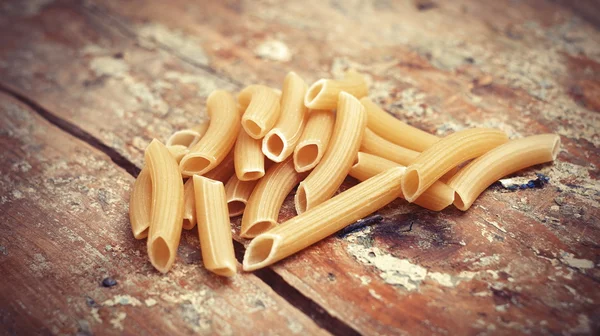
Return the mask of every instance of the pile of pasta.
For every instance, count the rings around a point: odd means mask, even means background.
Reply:
[[[147,238],[149,260],[159,272],[167,272],[174,263],[182,229],[190,230],[197,224],[204,267],[218,275],[231,276],[237,272],[237,262],[234,255],[230,217],[242,215],[240,236],[252,239],[244,255],[243,270],[250,271],[270,265],[319,241],[399,198],[437,212],[452,204],[465,212],[486,188],[500,178],[530,166],[554,160],[559,152],[560,138],[553,134],[537,135],[511,141],[502,130],[483,128],[466,129],[441,138],[411,126],[393,117],[368,98],[367,83],[361,74],[349,69],[342,80],[321,79],[309,87],[294,71],[286,75],[281,91],[262,85],[249,85],[235,96],[223,90],[214,91],[207,99],[209,121],[175,133],[163,144],[154,138],[145,151],[145,164],[134,184],[130,201],[130,219],[135,239]],[[297,185],[294,201],[297,216],[278,224],[279,212],[285,199]],[[348,174],[361,182],[336,195],[337,190]]]

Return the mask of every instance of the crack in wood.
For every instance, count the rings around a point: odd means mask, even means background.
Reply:
[[[283,298],[303,313],[308,316],[319,326],[334,335],[347,336],[360,335],[360,333],[342,320],[332,315],[325,309],[313,300],[303,294],[297,289],[287,282],[271,268],[266,268],[252,272],[256,276],[275,291],[279,296]],[[241,264],[245,251],[245,247],[241,243],[234,240],[234,246],[236,257]]]

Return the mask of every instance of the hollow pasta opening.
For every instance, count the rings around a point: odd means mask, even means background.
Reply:
[[[183,146],[188,147],[193,144],[197,143],[200,137],[196,131],[188,130],[182,130],[174,133],[168,140],[166,144],[168,146],[182,145]]]
[[[560,137],[557,136],[557,138],[555,141],[554,145],[552,149],[552,156],[553,160],[557,160],[556,159],[560,151],[560,146],[561,142]]]
[[[277,134],[270,134],[266,140],[267,149],[269,153],[271,153],[273,157],[279,157],[283,151],[285,146],[283,139]]]
[[[298,168],[304,168],[309,167],[314,164],[318,157],[319,153],[319,146],[316,144],[306,144],[298,149],[295,159],[295,163]]]
[[[194,174],[203,174],[211,164],[210,160],[204,157],[200,156],[193,156],[195,157],[184,158],[181,163],[182,171],[190,172]]]
[[[264,176],[264,171],[248,171],[243,173],[240,179],[242,181],[249,181],[256,180]]]
[[[233,200],[229,202],[228,201],[227,207],[228,205],[228,211],[230,216],[236,216],[240,215],[244,212],[246,204],[246,202],[239,200]]]
[[[271,256],[274,252],[276,248],[277,237],[267,234],[256,237],[250,244],[245,254],[243,262],[244,270],[253,270],[261,267],[262,264],[266,263]]]
[[[466,210],[466,207],[464,202],[462,198],[458,192],[455,192],[454,195],[454,202],[453,202],[456,208],[457,208],[464,211]]]
[[[163,272],[167,270],[167,266],[169,262],[171,256],[171,252],[166,242],[163,237],[158,237],[152,241],[151,245],[149,249],[150,254],[150,258],[155,267],[160,271]]]
[[[412,169],[407,171],[403,179],[402,188],[403,193],[406,199],[412,201],[413,195],[418,191],[420,184],[420,178],[419,174],[417,170]]]
[[[275,223],[272,221],[258,221],[250,226],[246,231],[241,234],[245,238],[253,238],[259,235],[260,234],[265,232],[275,226]]]
[[[223,276],[230,277],[236,274],[236,267],[233,265],[227,264],[229,265],[225,265],[222,267],[215,268],[211,270],[214,273],[218,275]]]
[[[258,138],[262,134],[263,128],[255,122],[251,120],[248,119],[243,121],[243,127],[246,132],[251,136],[254,138]]]
[[[305,104],[308,108],[312,104],[324,88],[325,81],[320,80],[316,82],[309,88],[309,89],[305,97]]]
[[[295,196],[295,206],[297,214],[301,214],[307,210],[307,197],[305,189],[302,183],[300,183]]]

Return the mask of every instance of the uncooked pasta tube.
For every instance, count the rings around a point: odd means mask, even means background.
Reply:
[[[234,159],[234,150],[232,149],[219,165],[204,175],[205,177],[225,183],[231,176],[235,174]]]
[[[241,129],[237,138],[234,151],[234,157],[235,171],[238,178],[242,181],[248,181],[258,179],[265,175],[265,157],[261,149],[261,140],[252,138],[244,129]]]
[[[196,219],[195,198],[193,180],[194,179],[190,178],[184,183],[184,202],[183,219],[183,223],[182,228],[187,230],[191,230],[196,224]]]
[[[254,238],[249,245],[243,258],[243,270],[248,271],[259,269],[272,264],[305,248],[321,240],[363,217],[383,207],[399,196],[401,191],[401,179],[405,170],[401,168],[392,168],[373,177],[337,195],[321,204]]]
[[[244,111],[241,122],[245,132],[255,139],[262,139],[266,134],[274,126],[278,119],[280,114],[280,98],[271,88],[261,85],[250,85],[240,92],[238,96],[238,100]]]
[[[307,109],[304,105],[304,97],[307,87],[303,79],[294,72],[289,72],[285,79],[283,86],[283,93],[281,99],[281,111],[279,119],[274,127],[265,136],[262,141],[262,151],[266,157],[275,162],[281,162],[291,155],[302,135],[307,115]]]
[[[186,147],[186,148],[195,145],[206,132],[209,125],[209,120],[200,123],[188,129],[179,130],[175,132],[167,139],[166,146],[173,146],[180,145]]]
[[[231,230],[225,197],[225,192],[223,184],[219,181],[215,181],[195,174],[193,178],[196,206],[196,212],[201,251],[204,265],[206,269],[216,274],[229,277],[235,275],[237,266],[237,262],[235,258]]]
[[[405,166],[410,164],[418,157],[420,153],[397,145],[384,139],[376,134],[371,129],[367,128],[364,135],[361,146],[361,151],[376,155],[398,163]]]
[[[333,131],[333,127],[335,120],[335,114],[330,110],[311,110],[308,114],[308,119],[306,125],[298,143],[295,148],[293,156],[295,168],[297,172],[305,172],[311,170],[319,163],[327,148]]]
[[[560,150],[560,136],[553,134],[542,134],[511,141],[492,150],[471,162],[450,179],[448,183],[456,192],[454,204],[458,209],[465,211],[469,208],[478,196],[490,185],[499,179],[505,176],[531,166],[555,160]]]
[[[368,153],[359,152],[355,163],[350,170],[349,175],[361,181],[368,179],[388,169],[395,167],[404,167],[394,162]],[[454,190],[446,184],[440,181],[436,181],[432,186],[427,189],[421,196],[414,201],[414,203],[430,210],[436,211],[440,211],[454,202]],[[403,194],[399,196],[403,198]]]
[[[240,128],[240,118],[234,98],[228,92],[221,90],[217,90],[212,92],[207,99],[207,110],[211,120],[205,135],[200,140],[197,144],[190,148],[190,152],[181,160],[180,165],[181,174],[184,176],[190,176],[194,174],[203,175],[213,169],[221,163],[228,153],[233,147]]]
[[[428,149],[423,152],[408,166],[402,182],[402,189],[404,197],[411,203],[436,181],[449,171],[463,162],[478,157],[508,141],[506,134],[500,130],[484,128],[476,128],[459,131],[443,138]]]
[[[337,105],[340,92],[346,92],[355,97],[360,99],[368,94],[368,88],[365,80],[363,76],[353,70],[348,70],[343,80],[321,79],[314,83],[307,91],[304,101],[305,106],[311,109],[335,109]]]
[[[339,98],[336,119],[330,144],[320,163],[299,186],[295,198],[295,207],[298,215],[329,199],[339,187],[348,173],[356,157],[367,122],[364,108],[356,98],[345,92],[341,92]]]
[[[141,239],[148,237],[148,229],[150,225],[150,219],[152,200],[152,180],[148,168],[144,167],[140,172],[134,183],[130,197],[129,214],[134,238]]]
[[[278,218],[279,212],[284,201],[287,196],[292,190],[308,173],[297,173],[291,157],[282,162],[276,164],[270,168],[265,176],[258,182],[247,203],[247,206],[242,219],[241,232],[241,236],[245,238],[252,238],[259,234],[268,230],[278,224]]]
[[[170,145],[172,146],[167,146],[167,148],[171,154],[175,159],[178,164],[184,156],[189,153],[189,152],[188,148],[182,145]]]
[[[149,258],[153,266],[162,273],[166,273],[172,266],[176,256],[182,228],[184,196],[183,184],[177,163],[163,144],[154,139],[147,148],[145,154],[145,159],[152,182],[152,204],[150,220],[150,225],[147,244]]]
[[[243,214],[245,210],[248,200],[252,192],[259,180],[243,181],[239,180],[235,174],[226,182],[225,187],[226,199],[228,208],[229,216],[232,217],[238,216]]]
[[[364,106],[368,116],[368,128],[386,140],[405,148],[420,152],[428,148],[440,139],[436,136],[409,125],[393,117],[378,106],[367,97],[363,97],[360,101]]]

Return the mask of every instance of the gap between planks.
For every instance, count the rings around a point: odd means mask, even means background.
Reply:
[[[322,328],[334,335],[350,335],[348,336],[360,335],[360,333],[341,320],[331,314],[317,303],[300,292],[269,267],[252,273],[267,285],[279,296],[306,315]],[[0,83],[0,91],[16,99],[26,105],[41,117],[64,132],[84,142],[105,154],[111,159],[113,163],[126,171],[135,178],[139,174],[140,170],[137,166],[111,147],[105,144],[83,129],[51,112],[26,96]],[[234,240],[234,246],[237,260],[241,263],[245,251],[245,247],[241,243]]]

